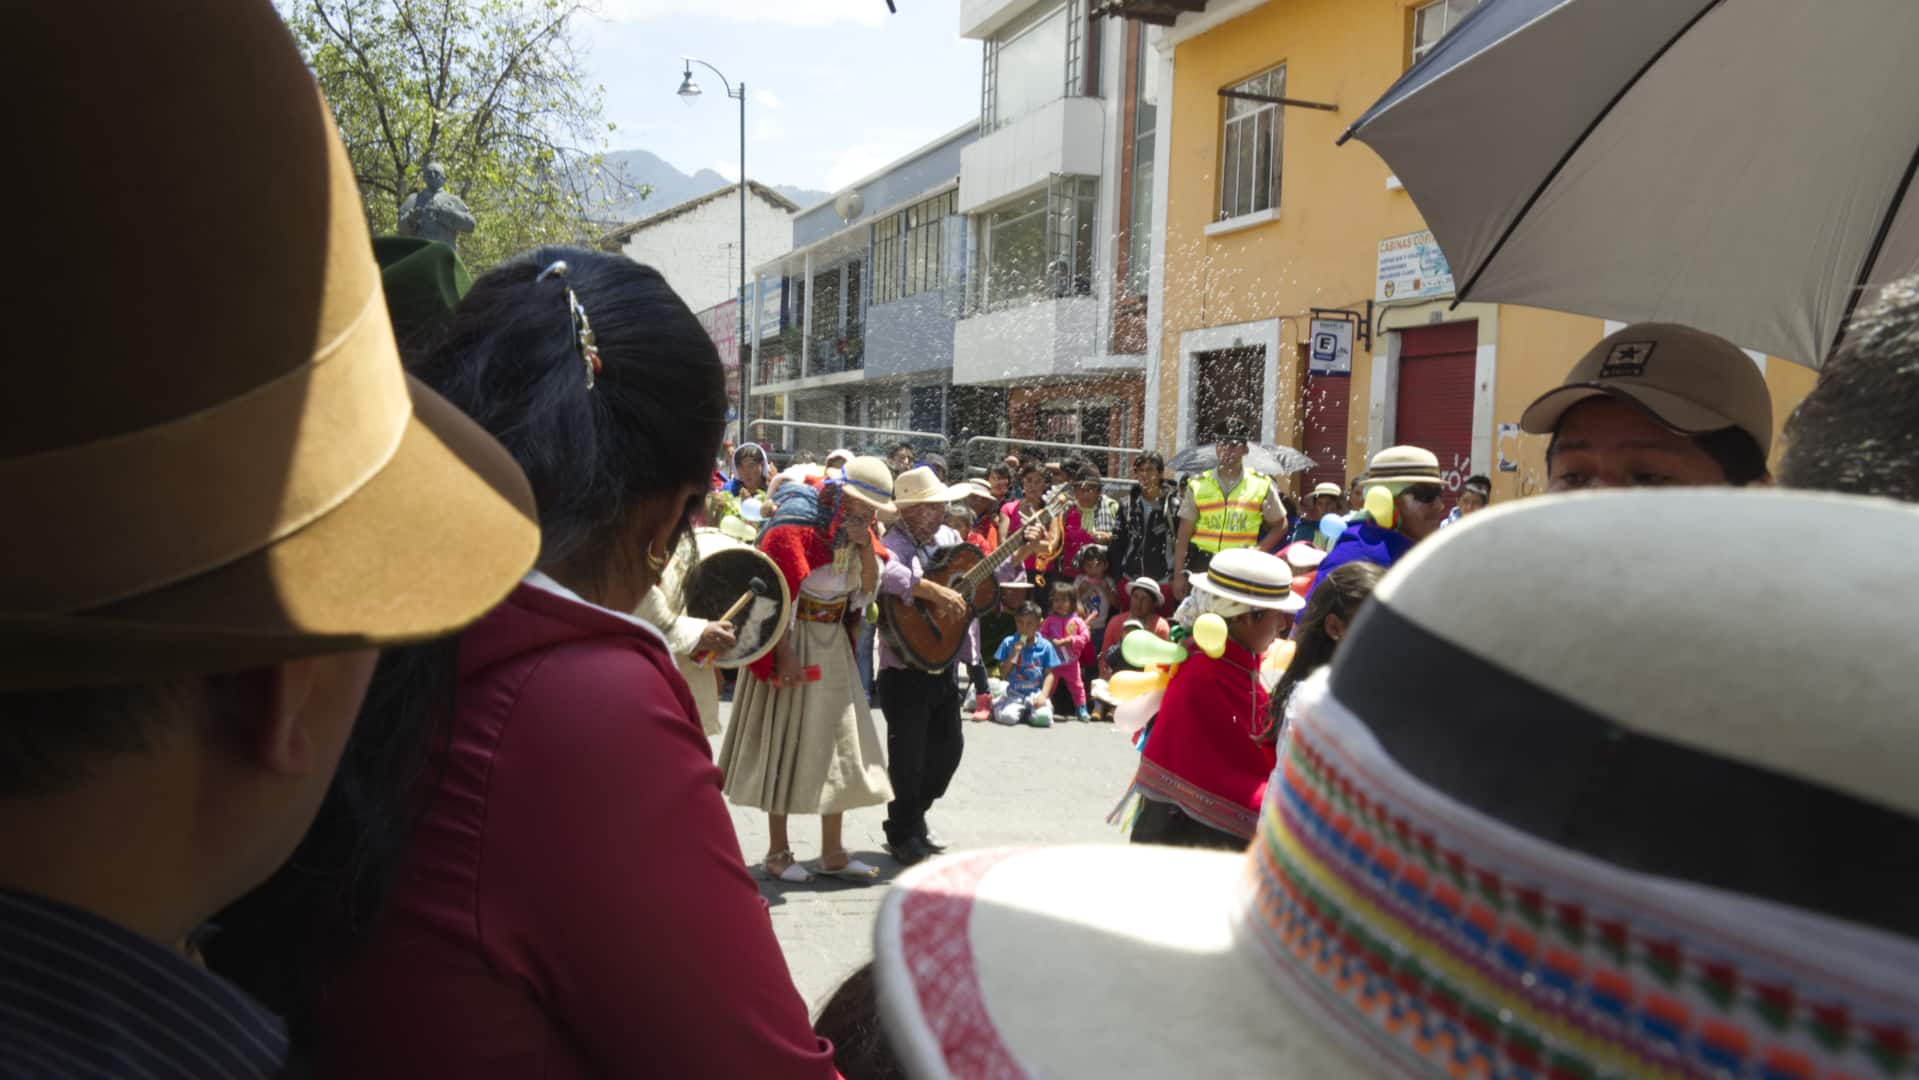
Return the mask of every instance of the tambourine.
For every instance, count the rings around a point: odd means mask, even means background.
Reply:
[[[711,663],[720,668],[739,668],[750,664],[772,651],[790,620],[793,608],[791,592],[776,564],[765,554],[711,527],[694,530],[694,542],[698,558],[683,582],[684,610],[688,616],[710,621],[721,619],[745,599],[745,606],[729,617],[735,629],[736,641],[731,649],[713,656]]]

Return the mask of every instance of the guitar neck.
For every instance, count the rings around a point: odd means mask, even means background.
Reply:
[[[1024,538],[1016,531],[1015,535],[1007,539],[962,578],[966,586],[962,590],[967,596],[993,574],[1018,551]],[[1053,513],[1052,504],[1043,504],[1032,521],[1022,523],[1022,532],[1025,525],[1034,524],[1044,527],[1049,524]]]

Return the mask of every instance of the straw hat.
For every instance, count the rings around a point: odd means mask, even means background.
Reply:
[[[1331,482],[1322,482],[1314,487],[1311,492],[1309,498],[1316,498],[1322,496],[1327,496],[1335,498],[1342,498],[1345,494],[1339,485]]]
[[[1223,550],[1212,558],[1207,571],[1193,576],[1192,587],[1196,590],[1253,607],[1291,612],[1299,610],[1304,605],[1292,590],[1292,572],[1285,561],[1271,554],[1252,547]]]
[[[968,479],[955,486],[957,493],[956,498],[977,498],[993,501],[995,497],[990,485],[986,482],[978,479]]]
[[[1763,454],[1770,451],[1773,434],[1771,396],[1759,367],[1741,349],[1721,337],[1682,325],[1666,323],[1634,323],[1610,335],[1589,350],[1571,370],[1562,385],[1537,398],[1523,413],[1519,424],[1528,433],[1551,435],[1569,409],[1594,397],[1613,397],[1635,404],[1668,429],[1691,436],[1736,427],[1752,437]]]
[[[494,606],[532,563],[539,541],[528,484],[505,451],[447,403],[402,373],[353,171],[307,68],[270,3],[189,0],[176,4],[59,4],[22,8],[0,44],[0,59],[16,85],[33,88],[33,105],[15,115],[21,145],[41,148],[59,167],[16,171],[14,241],[34,262],[4,295],[9,384],[0,398],[0,497],[11,525],[0,537],[0,690],[127,682],[274,663],[295,656],[428,639],[458,629]]]
[[[893,482],[893,501],[897,508],[932,503],[946,504],[965,498],[970,492],[963,486],[949,487],[942,482],[932,468],[927,466],[918,466],[901,473]]]
[[[1919,1025],[1919,816],[1919,726],[1911,723],[1916,646],[1906,605],[1887,599],[1919,593],[1919,509],[1885,501],[1756,491],[1686,491],[1543,497],[1479,513],[1418,546],[1380,585],[1332,664],[1296,689],[1256,839],[1245,854],[1115,845],[969,853],[912,868],[882,903],[875,970],[890,1040],[912,1075],[1355,1077],[1389,1075],[1888,1075],[1909,1068]],[[1821,575],[1779,574],[1777,540],[1835,521]],[[1650,530],[1692,539],[1647,561],[1637,540]]]
[[[1394,446],[1382,450],[1375,454],[1366,472],[1361,478],[1362,485],[1385,484],[1395,488],[1426,483],[1439,484],[1444,482],[1437,456],[1429,450],[1414,446]]]
[[[883,514],[892,514],[896,508],[892,498],[894,490],[894,476],[882,459],[871,456],[857,456],[847,463],[840,478],[843,491],[860,501],[875,508]]]

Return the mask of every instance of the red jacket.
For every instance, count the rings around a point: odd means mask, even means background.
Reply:
[[[1215,828],[1249,838],[1254,835],[1266,785],[1276,763],[1276,748],[1255,738],[1267,723],[1268,695],[1255,677],[1260,659],[1230,638],[1220,659],[1215,660],[1196,650],[1178,668],[1167,688],[1142,757],[1135,786],[1157,799],[1176,803],[1190,815]]]
[[[630,620],[524,584],[461,638],[455,722],[438,792],[421,819],[372,937],[322,994],[317,1042],[321,1075],[361,1078],[440,1076],[479,1078],[650,1076],[835,1077],[830,1044],[813,1033],[722,801],[719,775],[683,681],[661,641]]]

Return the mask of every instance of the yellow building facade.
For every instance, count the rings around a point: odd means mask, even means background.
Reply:
[[[1452,302],[1451,281],[1413,201],[1370,148],[1335,140],[1411,64],[1414,54],[1472,6],[1472,0],[1213,0],[1206,11],[1160,31],[1161,192],[1155,268],[1147,391],[1150,435],[1161,449],[1210,440],[1210,427],[1228,413],[1255,421],[1264,439],[1300,447],[1322,464],[1290,485],[1356,476],[1373,450],[1405,441],[1437,452],[1454,488],[1473,472],[1492,477],[1495,502],[1544,490],[1544,438],[1518,435],[1518,416],[1610,328],[1602,319],[1515,306]],[[1370,346],[1355,332],[1348,373],[1314,373],[1309,338],[1314,309],[1344,310],[1365,321],[1372,300]],[[1772,391],[1776,429],[1812,386],[1812,371],[1755,353]],[[1330,104],[1330,111],[1223,98],[1224,89]]]

